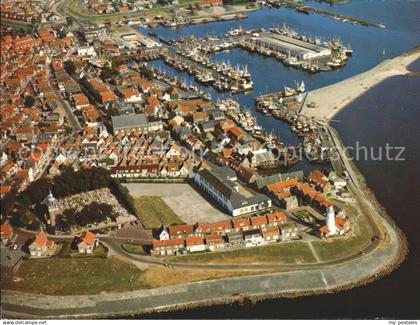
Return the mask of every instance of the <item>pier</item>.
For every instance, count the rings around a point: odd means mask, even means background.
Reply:
[[[179,70],[185,71],[196,78],[197,81],[203,84],[210,84],[219,91],[230,91],[235,93],[250,90],[254,87],[250,75],[247,71],[247,69],[234,68],[226,64],[216,64],[202,54],[196,55],[188,48],[184,48],[177,46],[168,46],[161,56],[166,64],[170,65]]]

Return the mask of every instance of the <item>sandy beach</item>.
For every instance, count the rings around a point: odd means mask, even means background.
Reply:
[[[318,120],[328,121],[343,108],[372,87],[389,77],[399,75],[403,75],[410,72],[406,69],[408,65],[420,58],[420,46],[395,58],[386,60],[370,70],[332,85],[309,92],[306,100],[306,104],[303,108],[301,114],[308,117],[312,117]],[[308,107],[307,105],[312,102],[316,104],[316,107]]]

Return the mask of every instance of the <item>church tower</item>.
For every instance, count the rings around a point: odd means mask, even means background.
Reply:
[[[59,211],[59,206],[58,202],[55,198],[50,190],[48,195],[46,199],[46,203],[48,208],[49,216],[49,218],[48,223],[49,223],[53,226],[55,226],[55,219]]]

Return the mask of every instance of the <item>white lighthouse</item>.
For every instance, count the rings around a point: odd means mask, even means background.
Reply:
[[[337,232],[335,221],[335,212],[333,206],[329,206],[327,209],[327,215],[326,224],[328,228],[328,234],[331,235],[335,235]]]

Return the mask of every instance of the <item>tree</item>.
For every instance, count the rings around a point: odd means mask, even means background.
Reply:
[[[70,60],[65,60],[63,64],[64,69],[67,73],[71,75],[75,73],[76,71],[76,66],[74,62]]]
[[[42,178],[30,184],[25,192],[24,192],[20,195],[23,196],[27,195],[30,199],[32,204],[34,204],[42,202],[48,194],[50,189],[51,185],[50,181],[45,178]]]
[[[33,106],[35,102],[35,100],[32,96],[28,95],[26,97],[25,95],[24,105],[25,107],[29,107],[29,108]]]
[[[16,191],[17,190],[13,189],[5,195],[0,201],[1,212],[2,216],[6,216],[9,212],[13,206],[16,200]]]
[[[67,16],[66,19],[67,25],[69,26],[73,25],[73,21],[74,23],[73,18],[74,17],[68,16]]]
[[[140,69],[140,74],[146,78],[146,79],[150,81],[154,79],[154,74],[152,70],[145,66],[141,66]]]
[[[105,66],[102,70],[100,74],[100,78],[103,80],[105,80],[113,78],[119,75],[119,71],[113,68],[108,67],[110,66]]]

